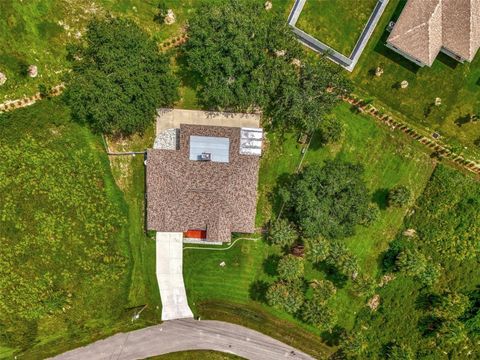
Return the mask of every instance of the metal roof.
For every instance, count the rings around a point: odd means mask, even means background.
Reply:
[[[189,149],[190,147],[189,159],[196,161],[202,160],[202,154],[206,153],[211,155],[211,161],[216,162],[229,163],[229,156],[230,142],[229,138],[217,137],[201,136],[191,135]]]

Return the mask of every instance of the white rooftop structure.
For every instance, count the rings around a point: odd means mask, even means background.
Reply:
[[[190,138],[190,146],[189,159],[196,161],[209,161],[227,163],[229,162],[229,156],[230,142],[229,138],[219,137],[201,136],[192,135]]]

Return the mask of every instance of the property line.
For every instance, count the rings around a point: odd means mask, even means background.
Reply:
[[[445,146],[423,135],[406,123],[402,122],[379,110],[372,105],[363,100],[352,95],[343,95],[342,100],[360,111],[360,112],[370,116],[394,130],[397,129],[404,133],[414,140],[427,147],[428,149],[437,153],[438,157],[446,159],[465,169],[478,175],[480,175],[480,164],[474,160],[468,159],[463,156],[452,151]]]
[[[198,250],[208,250],[221,251],[228,250],[234,246],[239,240],[248,240],[257,241],[261,239],[262,238],[237,238],[232,244],[225,248],[216,248],[198,247],[184,247],[183,250],[187,250],[191,249]]]

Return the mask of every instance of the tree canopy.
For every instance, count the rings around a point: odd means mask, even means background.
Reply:
[[[177,88],[179,83],[170,71],[169,57],[159,53],[155,42],[133,22],[128,20],[109,17],[103,20],[95,19],[90,22],[83,42],[77,46],[70,46],[70,56],[73,62],[73,72],[66,78],[67,86],[65,98],[72,111],[72,117],[82,123],[87,123],[94,131],[115,134],[129,135],[138,132],[143,132],[154,120],[156,107],[172,105],[178,97]]]
[[[199,83],[197,87],[200,103],[211,109],[226,109],[238,111],[250,111],[262,109],[274,126],[292,128],[308,131],[318,128],[320,122],[338,101],[337,92],[350,87],[349,83],[341,74],[339,69],[334,67],[322,58],[311,62],[305,58],[295,37],[286,23],[283,12],[265,11],[262,3],[243,0],[228,0],[221,4],[206,3],[198,9],[196,16],[190,21],[188,31],[189,39],[184,48],[186,64],[194,79]]]
[[[304,236],[312,238],[322,235],[328,238],[342,238],[354,234],[355,226],[363,221],[369,208],[369,193],[362,178],[363,166],[336,160],[327,162],[323,167],[315,164],[307,167],[297,176],[292,180],[283,193],[286,198],[288,211],[292,219],[298,226]]]

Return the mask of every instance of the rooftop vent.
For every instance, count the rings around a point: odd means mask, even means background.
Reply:
[[[199,155],[199,160],[202,161],[211,161],[211,153],[203,152]]]

